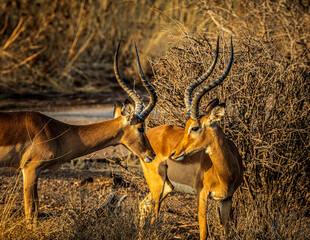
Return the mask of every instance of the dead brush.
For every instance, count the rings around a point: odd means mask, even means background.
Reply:
[[[137,200],[130,203],[124,203],[122,207],[121,211],[107,213],[98,215],[94,212],[80,212],[71,218],[70,231],[71,231],[70,238],[75,239],[138,239],[139,235],[143,239],[154,239],[155,235],[159,239],[170,239],[170,230],[163,222],[163,218],[158,219],[155,223],[151,223],[151,217],[147,218],[143,225],[140,225],[138,204]]]
[[[85,179],[79,177],[79,170],[70,169],[71,174],[65,176],[67,178],[59,178],[59,175],[48,177],[42,177],[41,184],[44,189],[51,188],[50,192],[44,194],[40,194],[40,201],[45,217],[41,216],[37,228],[33,229],[27,227],[24,215],[22,209],[22,187],[21,180],[18,176],[6,176],[0,181],[3,185],[10,184],[8,188],[1,188],[0,230],[0,238],[3,239],[138,239],[138,235],[145,239],[154,239],[155,235],[159,239],[171,239],[171,235],[169,226],[161,216],[155,223],[151,223],[151,216],[147,217],[144,224],[140,224],[139,213],[139,197],[142,191],[139,187],[143,182],[141,177],[134,176],[136,184],[129,187],[125,187],[120,184],[115,184],[112,178],[98,174],[93,177],[93,181],[85,183]],[[127,181],[133,178],[133,174],[124,172],[120,177]],[[54,189],[61,188],[63,192],[56,193]],[[68,172],[65,168],[64,173]],[[55,201],[58,202],[55,206]]]
[[[41,1],[42,6],[32,5],[30,11],[24,1],[2,1],[1,6],[1,73],[0,88],[3,93],[13,92],[24,93],[34,92],[49,93],[63,88],[62,84],[75,91],[91,91],[103,86],[101,75],[96,75],[96,70],[102,72],[102,65],[108,72],[102,77],[111,77],[112,67],[111,62],[117,40],[123,36],[129,41],[135,36],[145,42],[145,52],[162,52],[171,40],[178,42],[160,59],[152,62],[156,86],[160,101],[151,121],[153,125],[168,123],[184,125],[186,114],[182,107],[183,92],[189,81],[204,71],[211,60],[215,39],[220,32],[224,46],[232,34],[235,48],[235,60],[230,74],[220,89],[215,90],[205,97],[205,102],[216,97],[227,103],[227,113],[222,124],[226,133],[234,141],[243,157],[246,177],[242,186],[236,193],[234,215],[231,225],[231,239],[309,239],[309,162],[310,110],[309,87],[310,31],[309,2],[296,0],[274,1],[192,1],[186,6],[180,1],[154,1],[150,11],[145,11],[144,0],[135,5],[132,1],[123,1],[120,9],[119,1],[102,1],[98,6],[92,1],[71,5],[72,1]],[[103,216],[100,222],[94,212],[86,211],[88,203],[72,197],[72,201],[63,213],[54,217],[50,224],[43,225],[37,236],[24,230],[11,215],[1,216],[0,235],[4,239],[71,239],[92,236],[122,237],[118,233],[129,234],[131,225],[133,236],[140,230],[135,221],[138,212],[131,210],[138,202],[133,203],[128,209],[128,213],[124,218]],[[211,238],[222,239],[224,235],[218,222],[217,207],[213,202],[209,208]],[[169,10],[180,22],[179,26],[185,34],[182,39],[169,27],[167,33],[162,33],[159,23],[166,22]],[[148,231],[154,228],[161,228],[163,237],[175,223],[162,219],[159,224],[146,229],[145,235],[152,239]],[[226,65],[221,58],[211,78],[217,77]],[[174,204],[177,210],[183,206],[186,196],[176,204],[170,199],[174,197],[167,198],[167,205]],[[220,55],[227,60],[225,46]],[[81,229],[86,230],[84,235],[79,235]],[[173,238],[169,234],[162,239]],[[92,30],[98,33],[92,37]],[[119,223],[125,224],[122,230]],[[205,106],[202,101],[202,113]],[[174,35],[167,40],[169,34]],[[137,20],[136,15],[142,16]]]
[[[32,231],[27,229],[26,225],[26,221],[23,214],[22,198],[22,187],[21,182],[22,176],[20,172],[18,172],[11,175],[4,178],[0,177],[0,203],[1,201],[0,210],[0,239],[32,239],[37,235]]]
[[[203,110],[211,99],[217,98],[226,103],[227,113],[223,123],[225,131],[237,146],[244,160],[245,176],[244,183],[236,195],[234,217],[231,223],[233,227],[230,237],[245,239],[272,239],[277,238],[302,239],[309,235],[309,212],[308,208],[309,194],[309,118],[310,114],[309,83],[309,48],[304,44],[304,37],[309,37],[309,26],[305,25],[309,18],[300,12],[295,12],[292,8],[298,5],[296,1],[286,6],[268,1],[266,6],[262,1],[241,3],[234,6],[201,3],[201,7],[216,25],[221,20],[220,30],[233,35],[235,50],[235,58],[230,75],[220,88],[216,89],[205,97],[201,104]],[[210,46],[215,46],[216,31],[210,27],[210,31],[197,34],[186,33],[183,42],[172,47],[165,56],[152,62],[155,79],[154,84],[159,95],[157,109],[150,123],[154,125],[169,123],[183,125],[186,120],[183,98],[184,89],[191,80],[206,70],[211,62],[213,50]],[[222,59],[210,78],[217,78],[226,65]],[[222,50],[225,59],[228,35],[224,33],[222,40],[225,46]],[[253,5],[259,11],[266,10],[265,15],[254,14]],[[212,229],[213,237],[223,237],[221,232]],[[246,17],[241,10],[247,8],[251,14]],[[301,19],[289,25],[284,24],[293,19]],[[220,7],[230,10],[223,14]],[[287,32],[292,32],[294,36],[293,37]],[[303,9],[300,4],[298,9]],[[275,11],[278,15],[274,16]]]
[[[105,0],[81,1],[73,2],[69,0],[53,1],[39,0],[34,4],[20,0],[14,1],[4,1],[0,3],[0,90],[7,94],[14,94],[18,95],[31,94],[40,97],[52,96],[56,93],[67,93],[72,94],[78,91],[92,93],[109,92],[114,90],[117,85],[114,80],[113,65],[113,57],[118,41],[122,39],[127,43],[124,50],[126,53],[133,39],[137,42],[139,47],[146,56],[160,56],[168,47],[163,43],[172,37],[170,31],[178,32],[172,23],[176,20],[182,20],[194,15],[197,8],[194,4],[190,3],[163,1],[123,1]],[[125,59],[126,74],[134,74],[133,54],[120,57]],[[188,18],[187,22],[194,26],[198,19],[194,18]],[[144,70],[147,61],[143,59],[142,67]],[[162,25],[169,27],[174,29],[167,30]]]

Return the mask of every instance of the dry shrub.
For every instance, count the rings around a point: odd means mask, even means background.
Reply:
[[[56,91],[101,91],[110,88],[102,78],[108,79],[113,76],[112,59],[117,41],[122,38],[129,42],[133,39],[140,40],[142,47],[138,43],[139,51],[149,56],[160,56],[170,40],[179,42],[160,59],[152,63],[155,76],[155,84],[159,97],[157,109],[151,121],[153,125],[168,123],[184,125],[187,117],[183,108],[183,92],[188,83],[206,69],[211,61],[217,35],[221,34],[221,57],[212,78],[220,75],[228,58],[229,45],[228,40],[232,34],[235,48],[235,58],[230,75],[221,86],[207,94],[201,102],[201,113],[210,99],[218,98],[227,105],[227,112],[222,124],[225,132],[236,144],[244,160],[246,180],[235,194],[231,238],[242,239],[306,239],[309,235],[309,152],[309,57],[310,22],[308,1],[212,1],[67,1],[36,1],[34,5],[21,0],[0,2],[0,61],[1,69],[0,90],[5,93],[52,93]],[[50,226],[42,224],[42,231],[30,232],[23,226],[23,217],[1,214],[1,229],[14,228],[6,238],[24,239],[45,238],[77,238],[103,236],[105,226],[109,226],[111,236],[121,237],[118,233],[128,234],[127,229],[133,226],[136,218],[131,217],[131,208],[127,209],[129,218],[102,216],[102,226],[98,220],[93,226],[94,213],[88,211],[94,206],[84,205],[82,209],[78,207],[70,208],[61,216],[56,216]],[[219,226],[216,207],[212,207],[209,217],[212,238],[223,239],[222,230]],[[125,55],[123,61],[125,66],[131,66],[133,60]],[[156,226],[165,230],[169,229],[170,222]],[[177,30],[184,31],[184,39],[178,39]],[[163,32],[159,24],[165,23],[167,31]],[[124,53],[130,44],[124,44]],[[120,229],[119,221],[126,225]],[[137,226],[132,230],[137,234]],[[72,205],[78,200],[73,198]]]
[[[218,77],[224,69],[229,56],[229,36],[232,35],[235,49],[234,61],[230,74],[221,86],[207,94],[202,100],[200,106],[202,115],[208,102],[215,97],[226,103],[226,116],[222,122],[225,133],[236,144],[243,159],[245,170],[245,181],[235,195],[235,207],[232,234],[231,238],[252,239],[303,239],[309,237],[309,140],[310,133],[309,122],[310,118],[309,53],[310,26],[308,10],[310,4],[300,1],[254,1],[220,4],[212,2],[201,2],[200,6],[210,24],[207,31],[196,34],[185,32],[183,42],[174,46],[161,58],[152,62],[155,78],[154,82],[160,99],[150,124],[155,125],[170,123],[184,126],[187,116],[185,112],[183,98],[184,90],[191,80],[204,72],[212,61],[217,34],[221,32],[221,57],[211,79]],[[214,229],[210,233],[218,237],[222,234]]]
[[[141,53],[142,66],[146,69],[147,60],[145,56],[159,56],[165,52],[167,48],[166,42],[171,40],[178,30],[172,23],[176,21],[188,22],[192,26],[197,26],[198,19],[194,17],[198,6],[176,1],[153,1],[93,0],[89,1],[51,0],[37,0],[32,2],[21,0],[13,1],[1,1],[0,7],[0,90],[5,93],[28,94],[52,94],[56,92],[74,93],[78,91],[91,92],[109,92],[118,84],[114,81],[113,62],[113,57],[118,40],[124,40],[122,47],[124,54],[120,57],[123,61],[121,66],[125,68],[126,74],[131,74],[135,68],[133,49],[129,48],[134,39]]]
[[[23,214],[22,195],[22,187],[21,183],[22,175],[21,173],[17,173],[12,175],[9,179],[0,179],[0,185],[1,189],[0,198],[0,239],[34,239],[36,236],[35,232],[26,228],[26,221]],[[4,192],[3,190],[3,186],[5,186]]]

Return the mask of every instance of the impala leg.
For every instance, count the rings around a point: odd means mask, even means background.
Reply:
[[[150,188],[151,193],[146,196],[140,203],[139,205],[140,215],[140,220],[143,220],[152,210],[155,215],[155,219],[152,219],[153,222],[158,216],[162,200],[172,191],[172,189],[168,183],[166,182],[164,186],[162,185],[164,184],[159,184],[154,187]]]
[[[232,197],[229,198],[224,200],[220,202],[220,216],[222,224],[225,230],[225,231],[226,236],[229,232],[229,226],[228,221],[231,215],[232,203]]]
[[[151,205],[152,200],[151,197],[151,193],[149,193],[139,204],[140,218],[140,222],[142,222],[146,217],[149,213],[151,209],[152,203]]]
[[[207,191],[203,190],[199,193],[198,198],[199,196],[198,203],[198,216],[200,235],[200,240],[205,240],[207,237],[208,232],[207,229],[207,195],[208,197]]]
[[[152,204],[151,193],[149,193],[139,204],[139,213],[140,211],[139,223],[141,230],[144,225],[144,220],[148,215],[151,210]],[[143,235],[140,230],[138,234],[138,240],[142,240],[143,239]]]
[[[152,225],[154,222],[158,217],[161,204],[162,200],[166,197],[168,193],[172,191],[172,189],[168,183],[166,182],[164,186],[162,185],[164,184],[159,184],[155,187],[150,188],[151,193],[146,196],[140,203],[139,205],[140,215],[140,226],[141,228],[144,224],[144,220],[150,212],[156,216],[152,216],[151,221]],[[138,239],[142,239],[142,235],[140,231]],[[156,230],[154,233],[154,239],[157,239]]]
[[[32,223],[36,226],[37,222],[38,212],[38,204],[39,204],[37,187],[39,174],[38,173],[35,169],[28,168],[22,170],[23,174],[24,182],[24,189],[23,187],[24,193],[25,218],[26,217],[28,223]]]
[[[164,186],[161,186],[161,189],[157,188],[155,192],[154,190],[152,193],[152,198],[153,202],[152,202],[154,206],[155,217],[157,218],[158,217],[161,205],[162,202],[169,193],[173,190],[169,183],[167,182],[165,182]]]

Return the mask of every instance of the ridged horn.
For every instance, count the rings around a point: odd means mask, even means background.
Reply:
[[[185,104],[188,115],[190,115],[191,109],[192,99],[191,95],[194,89],[200,85],[202,83],[210,76],[214,69],[218,59],[219,47],[219,37],[218,35],[216,48],[215,53],[215,55],[212,63],[205,73],[199,77],[194,80],[185,90],[184,97]]]
[[[122,76],[120,75],[118,65],[118,59],[120,44],[122,42],[119,42],[116,52],[114,56],[114,70],[116,78],[119,84],[135,103],[135,114],[140,117],[140,113],[142,112],[143,108],[143,106],[141,98],[137,92],[128,87]]]
[[[144,87],[145,87],[150,96],[150,100],[148,106],[144,109],[140,115],[142,119],[144,119],[148,116],[155,106],[157,101],[157,96],[154,87],[150,84],[146,78],[141,66],[137,49],[136,44],[134,44],[135,48],[135,53],[136,57],[137,65],[139,72],[140,78]]]
[[[203,95],[207,93],[209,91],[223,82],[223,81],[227,76],[231,68],[231,67],[233,60],[233,49],[232,36],[231,38],[231,46],[229,63],[228,63],[227,67],[224,72],[220,77],[200,88],[196,93],[192,101],[191,107],[190,110],[190,117],[193,119],[198,119],[199,117],[199,103]]]

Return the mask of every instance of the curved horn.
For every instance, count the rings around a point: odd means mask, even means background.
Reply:
[[[134,44],[135,48],[136,59],[139,72],[140,78],[144,87],[145,87],[148,92],[150,96],[150,101],[147,107],[143,111],[140,115],[142,119],[144,119],[148,116],[155,106],[157,101],[157,96],[154,87],[150,84],[146,78],[144,73],[141,67],[138,53],[137,49],[136,44]]]
[[[227,76],[231,68],[231,67],[233,60],[233,49],[232,36],[231,39],[231,46],[229,63],[228,63],[227,67],[222,75],[218,78],[211,82],[207,84],[203,87],[198,90],[195,95],[193,99],[190,111],[190,117],[193,119],[198,119],[199,117],[199,103],[202,96],[215,87],[222,83],[223,81]]]
[[[219,47],[219,37],[218,35],[216,48],[215,53],[215,55],[212,63],[208,69],[204,74],[197,78],[185,89],[184,98],[187,114],[190,115],[192,100],[192,96],[191,98],[192,91],[208,78],[210,76],[214,69],[218,59]]]
[[[135,104],[135,114],[138,115],[142,112],[143,108],[143,106],[141,98],[136,92],[128,87],[123,78],[120,74],[119,72],[118,63],[118,57],[120,45],[120,41],[119,43],[114,57],[114,70],[116,78],[119,84],[126,92],[134,102]]]

